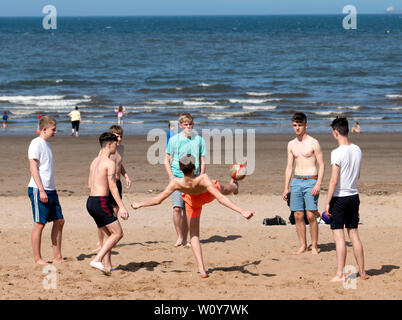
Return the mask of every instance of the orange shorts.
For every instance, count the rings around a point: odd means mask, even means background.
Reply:
[[[202,207],[203,205],[213,201],[215,198],[211,193],[207,192],[198,195],[182,194],[182,197],[185,203],[186,215],[188,218],[192,218],[199,217],[201,214]],[[219,183],[215,180],[213,180],[213,182],[216,188],[220,191],[221,191],[221,187]]]

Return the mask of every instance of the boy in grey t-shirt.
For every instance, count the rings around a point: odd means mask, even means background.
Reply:
[[[331,164],[332,168],[331,177],[328,189],[325,212],[331,219],[331,227],[336,246],[337,256],[337,272],[335,277],[331,280],[332,282],[345,281],[345,274],[344,270],[346,258],[346,247],[344,235],[344,226],[346,226],[349,237],[352,243],[355,257],[359,268],[360,278],[364,280],[369,278],[366,274],[364,268],[364,256],[363,247],[358,233],[359,213],[359,207],[360,203],[357,184],[360,174],[360,168],[362,156],[361,149],[356,145],[349,142],[348,135],[349,130],[347,118],[342,117],[337,118],[331,123],[333,137],[337,140],[339,147],[331,152]]]

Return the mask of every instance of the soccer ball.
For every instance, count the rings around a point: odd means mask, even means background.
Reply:
[[[241,180],[245,178],[246,174],[246,167],[242,164],[233,164],[230,170],[230,176],[235,180]]]

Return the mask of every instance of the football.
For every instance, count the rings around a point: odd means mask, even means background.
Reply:
[[[230,176],[235,180],[241,180],[245,178],[247,171],[246,173],[246,169],[245,165],[241,164],[233,164],[230,170]]]

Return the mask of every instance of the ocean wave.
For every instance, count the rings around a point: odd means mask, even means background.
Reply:
[[[251,96],[268,96],[274,94],[271,92],[246,92],[246,95]]]
[[[314,114],[322,116],[334,115],[338,115],[343,114],[343,112],[332,110],[326,110],[328,111],[323,111],[311,112]]]
[[[395,111],[402,110],[402,107],[383,107],[380,109],[387,110],[391,110]]]
[[[267,105],[265,106],[243,106],[242,108],[246,110],[265,111],[274,110],[278,107],[277,106],[271,105]]]
[[[392,94],[393,95],[389,94],[384,96],[388,97],[387,98],[391,99],[398,100],[402,99],[402,95]]]
[[[244,104],[242,103],[257,104],[264,103],[272,101],[278,101],[282,100],[278,98],[275,98],[271,99],[229,99],[228,101],[231,103]]]
[[[337,109],[347,109],[354,110],[358,110],[364,107],[362,106],[357,105],[355,106],[338,106]]]

